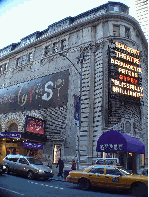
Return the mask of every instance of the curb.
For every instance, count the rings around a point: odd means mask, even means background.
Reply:
[[[53,180],[57,181],[68,182],[65,180],[63,180],[51,178],[48,180]]]

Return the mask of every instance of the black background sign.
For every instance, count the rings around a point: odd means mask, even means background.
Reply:
[[[122,100],[128,101],[128,102],[132,101],[136,102],[140,102],[140,98],[136,96],[132,96],[130,92],[138,93],[143,94],[140,90],[142,78],[141,80],[141,74],[137,71],[139,70],[132,70],[126,67],[121,67],[123,66],[118,65],[114,62],[112,63],[111,61],[119,61],[129,65],[133,67],[135,67],[135,69],[140,68],[140,63],[139,65],[133,62],[127,60],[121,57],[117,57],[117,53],[126,54],[124,55],[130,56],[134,58],[140,59],[140,55],[135,54],[128,52],[123,49],[117,48],[114,41],[108,49],[109,61],[109,94],[111,98],[116,98]],[[115,92],[113,91],[113,87],[118,87],[123,92]],[[114,84],[114,80],[118,81],[119,83],[119,85]],[[125,87],[121,87],[122,82],[123,83],[125,83]],[[122,70],[126,70],[126,74],[123,73]],[[133,87],[134,89],[131,88]]]
[[[52,107],[59,107],[67,104],[68,94],[68,86],[69,74],[69,70],[67,70],[61,72],[33,80],[16,85],[3,89],[0,90],[0,113],[4,113],[20,111],[28,110],[45,108]]]

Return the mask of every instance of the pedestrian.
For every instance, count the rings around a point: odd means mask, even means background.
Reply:
[[[76,170],[76,165],[75,160],[73,160],[71,169],[74,170]]]
[[[50,154],[48,157],[48,168],[49,166],[52,170],[52,160]]]
[[[63,177],[63,173],[64,163],[62,159],[60,158],[59,158],[56,168],[57,168],[59,164],[59,172],[57,176],[59,176]]]

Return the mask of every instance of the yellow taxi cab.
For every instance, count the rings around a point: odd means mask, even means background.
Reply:
[[[87,189],[91,186],[101,187],[110,188],[127,189],[131,189],[132,193],[137,196],[142,196],[146,194],[148,189],[148,178],[147,176],[139,175],[134,175],[121,166],[107,165],[92,165],[94,166],[90,166],[83,171],[70,171],[68,176],[66,177],[66,181],[69,182],[79,184],[80,189]]]

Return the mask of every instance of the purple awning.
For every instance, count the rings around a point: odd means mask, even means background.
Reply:
[[[145,147],[143,143],[134,137],[128,136],[127,134],[121,133],[117,131],[113,130],[112,130],[104,133],[100,136],[97,142],[96,152],[109,152],[122,151],[133,152],[143,154],[145,153]]]
[[[28,142],[23,142],[23,147],[37,149],[43,149],[43,144],[36,143]]]

